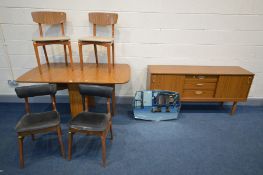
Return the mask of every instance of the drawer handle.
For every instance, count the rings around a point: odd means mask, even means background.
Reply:
[[[197,84],[195,85],[197,86],[203,86],[205,84],[199,83]]]
[[[205,76],[197,76],[198,79],[205,79]]]
[[[200,95],[204,93],[201,91],[195,91],[196,96],[197,95]]]

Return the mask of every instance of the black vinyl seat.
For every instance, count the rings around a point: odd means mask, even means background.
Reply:
[[[47,111],[49,112],[35,113],[28,113],[26,114],[20,119],[15,128],[16,131],[19,132],[31,131],[43,129],[56,126],[60,124],[60,117],[58,112],[56,111]]]
[[[102,162],[104,167],[106,163],[106,138],[108,134],[109,130],[111,134],[111,139],[113,139],[112,128],[112,123],[110,105],[110,99],[112,98],[113,88],[104,86],[90,85],[80,84],[82,85],[79,85],[80,94],[82,95],[83,107],[83,112],[82,112],[78,114],[70,120],[69,125],[69,129],[68,152],[68,159],[71,160],[71,156],[72,146],[73,135],[76,133],[90,134],[99,136],[101,138],[102,148]],[[88,96],[94,96],[103,97],[107,98],[107,113],[101,113],[89,112],[88,109]]]
[[[80,112],[76,117],[72,119],[69,123],[70,128],[81,130],[98,131],[104,131],[107,127],[109,123],[110,117],[108,114],[101,113],[87,112]]]
[[[16,125],[15,129],[17,133],[18,137],[19,149],[19,154],[20,168],[24,168],[23,149],[23,141],[25,136],[31,136],[34,141],[34,135],[36,134],[50,132],[56,132],[58,136],[58,139],[62,156],[65,157],[64,147],[62,139],[62,134],[60,124],[60,116],[56,109],[56,104],[55,95],[57,91],[57,86],[54,84],[43,84],[41,85],[36,85],[19,87],[15,88],[16,95],[20,98],[25,98],[25,104],[26,114],[22,116]],[[29,97],[41,96],[50,94],[52,102],[52,111],[48,111],[39,113],[31,113],[29,103]]]

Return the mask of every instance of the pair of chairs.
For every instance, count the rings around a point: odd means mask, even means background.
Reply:
[[[32,12],[31,14],[34,22],[38,23],[39,29],[40,37],[33,38],[33,44],[37,61],[38,67],[41,74],[42,72],[40,58],[38,50],[38,47],[41,46],[43,47],[44,53],[46,60],[47,65],[49,65],[49,61],[46,49],[46,45],[57,44],[61,44],[64,46],[65,62],[68,66],[67,53],[67,48],[68,46],[70,61],[71,69],[74,70],[73,62],[71,45],[70,38],[65,35],[64,24],[66,20],[66,12],[55,12],[39,11],[37,12]],[[94,50],[96,61],[97,66],[98,64],[98,60],[97,45],[105,46],[107,49],[108,65],[110,69],[111,61],[111,47],[112,49],[112,63],[114,66],[114,37],[115,33],[114,31],[114,27],[117,22],[118,18],[118,14],[114,13],[106,13],[94,12],[89,14],[89,20],[93,25],[93,36],[80,38],[78,41],[81,70],[83,70],[83,50],[82,52],[83,45],[94,45]],[[42,26],[43,24],[50,25],[60,25],[62,36],[56,37],[48,37],[44,36]],[[96,25],[103,25],[101,26],[111,25],[112,29],[112,33],[111,37],[100,37],[96,35]]]
[[[35,140],[35,134],[50,132],[57,132],[61,153],[65,159],[64,145],[63,147],[62,134],[60,124],[60,116],[56,109],[56,101],[55,96],[57,89],[56,84],[46,84],[44,85],[34,85],[30,86],[18,87],[15,90],[19,98],[25,98],[25,105],[26,113],[18,122],[15,128],[18,136],[19,152],[19,156],[20,168],[24,168],[23,149],[23,140],[25,136],[32,136],[32,140]],[[110,100],[112,97],[113,88],[104,86],[91,85],[79,84],[79,90],[82,96],[83,102],[83,111],[69,121],[68,144],[68,160],[71,160],[73,135],[76,133],[90,134],[99,136],[101,138],[102,148],[102,161],[104,167],[106,164],[106,138],[110,130],[111,136],[111,140],[113,139],[112,128],[112,123],[110,105]],[[37,113],[31,113],[29,105],[29,97],[41,96],[50,94],[52,102],[52,111]],[[89,112],[88,107],[88,96],[97,96],[107,98],[107,113],[101,113]]]

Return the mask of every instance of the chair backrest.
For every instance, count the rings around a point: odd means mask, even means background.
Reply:
[[[109,25],[116,24],[118,19],[118,14],[116,13],[106,13],[96,12],[92,12],[94,13],[89,13],[89,21],[94,24],[99,25]]]
[[[114,37],[114,26],[117,22],[118,18],[118,14],[116,13],[109,13],[95,12],[91,12],[93,13],[89,13],[89,20],[92,24],[93,22],[93,35],[96,36],[96,25],[112,25],[112,37]]]
[[[64,12],[58,12],[42,11],[35,11],[37,12],[32,12],[31,14],[34,22],[42,24],[47,24],[51,25],[64,23],[66,19],[66,13]]]
[[[107,98],[107,110],[109,114],[110,112],[110,100],[112,97],[113,92],[113,88],[112,87],[102,86],[94,85],[80,84],[79,87],[80,94],[82,95],[83,107],[83,111],[88,111],[88,96],[95,96]]]
[[[42,11],[35,11],[37,12],[32,12],[31,14],[34,22],[38,23],[39,25],[40,36],[43,36],[42,24],[52,25],[59,24],[61,25],[61,31],[63,36],[64,34],[64,23],[66,20],[66,13],[64,12],[60,12]]]
[[[52,99],[52,109],[55,110],[56,110],[56,106],[55,95],[57,91],[57,87],[56,84],[44,84],[40,85],[35,85],[19,87],[16,87],[15,90],[16,93],[19,98],[25,98],[26,108],[26,112],[28,112],[29,114],[30,111],[28,98],[31,97],[47,95],[50,95]]]
[[[105,86],[93,85],[80,84],[79,86],[80,94],[84,96],[97,96],[101,97],[110,98],[112,97],[113,88]]]

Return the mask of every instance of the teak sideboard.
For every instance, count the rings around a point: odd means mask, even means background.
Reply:
[[[165,90],[175,91],[181,93],[181,102],[221,102],[222,104],[225,102],[233,102],[231,114],[234,114],[237,106],[237,102],[246,101],[248,96],[249,91],[254,77],[254,74],[243,68],[236,66],[202,66],[168,65],[148,65],[147,88],[152,90],[156,89]]]

